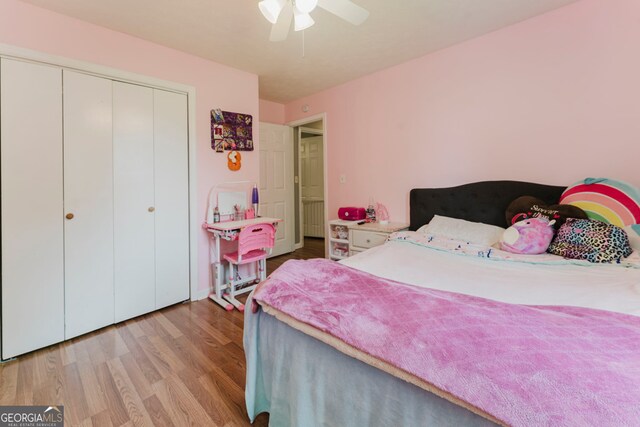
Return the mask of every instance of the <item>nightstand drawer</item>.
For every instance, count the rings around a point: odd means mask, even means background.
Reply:
[[[387,240],[388,234],[386,233],[379,233],[368,231],[356,230],[352,230],[352,238],[351,245],[362,248],[370,248],[381,245]]]

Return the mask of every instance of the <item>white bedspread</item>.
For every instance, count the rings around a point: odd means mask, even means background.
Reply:
[[[537,305],[563,305],[595,308],[640,316],[640,269],[627,268],[617,265],[591,265],[587,267],[573,264],[551,265],[541,265],[513,262],[502,262],[447,253],[401,241],[390,241],[385,244],[343,260],[343,264],[383,277],[410,284],[477,296],[510,303]]]

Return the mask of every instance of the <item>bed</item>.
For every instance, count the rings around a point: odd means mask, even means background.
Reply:
[[[509,418],[479,405],[435,381],[426,383],[386,363],[383,357],[373,357],[326,335],[318,328],[310,327],[265,304],[260,310],[246,310],[244,340],[247,365],[246,404],[250,419],[263,412],[270,412],[270,424],[276,426],[392,426],[454,425],[479,426],[500,424],[529,425],[563,425],[562,403],[545,413],[544,407],[534,411],[529,407]],[[613,316],[617,326],[630,324],[629,335],[640,332],[640,269],[609,265],[586,266],[581,264],[552,261],[542,263],[489,261],[481,257],[467,256],[427,247],[409,234],[342,261],[339,273],[362,279],[362,287],[344,287],[346,294],[332,292],[321,311],[330,319],[335,315],[331,307],[359,292],[361,301],[350,309],[355,313],[370,311],[368,293],[376,289],[374,281],[398,281],[398,295],[418,289],[453,299],[510,308],[534,307],[533,316],[549,315],[549,310],[560,310],[560,316],[575,317],[608,325],[608,319],[596,319],[600,315]],[[410,194],[410,228],[413,232],[430,221],[434,215],[442,215],[502,226],[505,222],[504,211],[511,200],[522,195],[533,195],[549,204],[557,202],[565,187],[510,181],[491,181],[441,189],[413,189]],[[459,377],[455,386],[465,389],[479,388],[469,393],[502,402],[504,411],[510,412],[510,394],[490,383],[475,383],[471,378]],[[638,392],[640,367],[632,360],[621,383],[611,385]],[[640,410],[631,406],[630,412],[599,415],[618,421],[617,425],[633,425],[640,417]],[[626,358],[636,350],[640,355],[640,344],[634,338],[625,344]],[[387,304],[401,302],[401,296],[387,295]],[[449,375],[447,364],[438,371],[438,377]],[[589,424],[591,414],[585,409],[584,422]],[[393,332],[380,335],[380,342],[387,340]],[[317,265],[331,273],[332,265]],[[504,364],[507,374],[514,361]],[[473,347],[469,344],[468,357],[473,357]],[[526,388],[534,389],[537,384],[528,382]],[[319,311],[317,303],[307,311]],[[412,296],[408,295],[405,304],[409,307]],[[365,278],[378,278],[367,285]],[[305,270],[313,264],[305,264],[298,269]],[[299,304],[305,304],[304,298],[297,296]],[[430,333],[436,338],[439,332],[434,329]]]

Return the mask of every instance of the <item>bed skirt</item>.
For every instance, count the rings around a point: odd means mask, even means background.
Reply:
[[[458,425],[471,426],[495,426],[492,422],[429,392],[346,355],[314,338],[294,329],[261,310],[256,313],[245,310],[244,345],[247,362],[247,373],[245,394],[247,411],[252,422],[259,413],[266,412],[270,413],[270,425],[279,426],[390,426]]]

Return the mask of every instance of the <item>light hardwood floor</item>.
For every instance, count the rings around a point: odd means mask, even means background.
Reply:
[[[238,311],[226,312],[208,299],[192,303],[183,303],[106,328],[63,343],[30,353],[0,365],[0,405],[47,405],[64,404],[66,425],[91,426],[238,426],[249,425],[244,404],[245,361],[242,346],[243,316]],[[288,259],[304,259],[324,256],[324,241],[320,239],[305,239],[305,248],[267,261],[269,273]],[[268,416],[262,414],[253,425],[260,426],[268,425]]]

